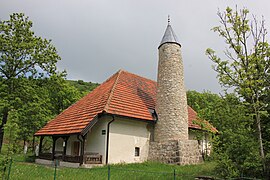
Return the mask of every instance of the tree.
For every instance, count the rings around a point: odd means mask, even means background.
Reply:
[[[86,95],[87,94],[91,91],[95,89],[99,84],[98,83],[86,82],[82,81],[84,80],[73,81],[75,80],[66,80],[69,84],[75,87],[82,95]]]
[[[45,83],[45,87],[48,91],[51,104],[51,110],[54,115],[57,115],[74,103],[81,97],[79,90],[64,79],[66,75],[64,71],[63,73],[53,74],[50,78],[46,79],[43,83]]]
[[[225,178],[235,178],[239,177],[243,175],[247,177],[256,177],[261,178],[261,167],[260,154],[258,150],[257,141],[256,136],[254,136],[253,119],[245,105],[246,104],[233,94],[228,94],[224,96],[219,104],[217,104],[218,109],[213,111],[215,111],[217,117],[215,117],[220,119],[219,134],[220,135],[216,136],[213,144],[214,151],[214,156],[218,162],[216,170],[218,174]]]
[[[17,108],[16,111],[18,115],[15,122],[18,126],[18,136],[16,140],[23,140],[26,147],[30,140],[34,140],[33,136],[36,131],[46,124],[47,121],[53,117],[51,110],[51,105],[48,90],[41,82],[45,79],[36,79],[26,78],[22,79],[21,77],[20,83],[24,85],[20,87],[20,94],[16,97],[20,99],[20,107]],[[34,149],[34,143],[32,143],[33,147]]]
[[[218,106],[221,104],[222,99],[219,95],[211,93],[212,92],[206,91],[201,93],[194,91],[187,91],[187,99],[188,105],[192,107],[198,114],[198,116],[202,119],[208,120],[211,123],[218,129],[220,129],[222,125],[220,121],[221,121],[220,117],[217,113],[220,108],[222,108],[222,106]]]
[[[200,118],[210,120],[214,127],[218,128],[218,135],[214,137],[212,144],[213,152],[211,155],[217,162],[216,173],[223,178],[235,178],[240,177],[243,173],[245,176],[256,177],[260,177],[260,166],[261,168],[259,152],[257,149],[257,141],[254,135],[253,122],[252,118],[249,114],[249,109],[247,109],[244,103],[234,94],[227,94],[222,97],[216,94],[209,92],[200,93],[195,91],[188,91],[187,95],[188,99],[188,104],[196,110]]]
[[[66,73],[58,73],[50,76],[49,78],[37,79],[28,78],[20,79],[20,83],[24,83],[20,90],[20,94],[16,97],[20,99],[20,107],[16,111],[18,115],[16,123],[20,127],[18,131],[19,137],[15,140],[21,141],[22,139],[25,145],[31,144],[32,139],[32,148],[34,148],[34,140],[33,136],[36,131],[41,128],[51,119],[60,113],[65,109],[75,102],[81,97],[79,91],[75,87],[71,85],[64,79]]]
[[[269,67],[270,49],[266,37],[267,32],[264,26],[265,22],[263,19],[259,21],[254,15],[250,20],[249,15],[249,11],[245,9],[233,11],[229,6],[224,13],[218,11],[218,16],[220,20],[221,26],[214,27],[213,31],[218,33],[225,41],[228,46],[224,52],[225,54],[225,58],[221,58],[216,55],[215,51],[207,48],[206,53],[208,56],[215,64],[214,69],[218,74],[219,81],[225,88],[229,88],[233,87],[235,92],[242,98],[249,109],[251,115],[253,115],[257,130],[257,136],[262,164],[264,172],[266,170],[265,159],[265,150],[263,141],[261,117],[266,115],[265,107],[267,106],[262,99],[266,94],[269,87]]]
[[[32,26],[32,22],[24,14],[20,13],[15,13],[10,15],[10,19],[5,21],[0,21],[0,71],[1,83],[0,87],[5,91],[1,93],[1,106],[0,108],[2,117],[2,121],[0,127],[0,150],[1,150],[3,141],[4,133],[4,127],[8,120],[8,115],[11,109],[16,109],[16,101],[20,100],[15,95],[19,93],[17,90],[20,85],[21,85],[19,79],[25,77],[40,78],[46,76],[48,76],[56,71],[56,64],[60,57],[57,53],[56,48],[51,44],[51,40],[43,39],[41,37],[35,36],[33,31],[31,30]]]

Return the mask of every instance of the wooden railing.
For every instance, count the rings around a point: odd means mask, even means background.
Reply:
[[[55,150],[54,159],[58,159],[59,160],[63,159],[63,151],[56,151]]]
[[[76,156],[66,155],[65,157],[64,155],[63,161],[70,162],[79,163],[80,161],[81,156]]]
[[[100,155],[97,153],[86,153],[84,156],[83,160],[85,164],[102,164],[102,155]],[[55,159],[64,160],[62,161],[68,162],[79,163],[81,158],[81,156],[77,156],[67,155],[63,156],[62,154],[56,154],[54,158]],[[41,153],[39,156],[40,159],[52,160],[52,153]]]
[[[55,159],[64,160],[62,161],[71,162],[77,163],[80,162],[80,156],[75,156],[67,155],[63,156],[62,154],[56,154],[54,158]],[[41,159],[52,160],[52,153],[43,153],[39,155],[40,160]]]
[[[42,153],[40,154],[39,155],[40,160],[41,159],[52,160],[52,153]]]

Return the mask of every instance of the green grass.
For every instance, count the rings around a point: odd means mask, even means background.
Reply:
[[[173,179],[173,173],[175,168],[176,174],[176,179],[184,179],[186,180],[193,179],[197,176],[214,176],[213,171],[215,164],[214,162],[207,162],[202,164],[185,166],[170,165],[151,162],[144,162],[146,163],[134,164],[125,164],[111,165],[110,168],[111,180],[122,180],[127,179],[131,180],[148,179]],[[11,168],[10,179],[16,179],[20,180],[29,179],[38,179],[36,180],[53,179],[54,177],[54,167],[48,166],[38,165],[34,163],[22,162],[14,161]],[[108,179],[108,166],[98,167],[90,169],[78,168],[70,168],[58,167],[56,171],[56,179],[67,180],[79,179],[81,180],[88,179],[92,179],[99,180]]]

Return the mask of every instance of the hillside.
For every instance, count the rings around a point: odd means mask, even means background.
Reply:
[[[91,91],[96,88],[99,84],[97,83],[89,82],[85,82],[82,80],[66,80],[69,84],[75,87],[80,93],[85,94]]]

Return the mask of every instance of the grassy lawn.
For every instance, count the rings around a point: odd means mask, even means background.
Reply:
[[[144,179],[173,179],[174,177],[173,173],[175,168],[176,175],[176,179],[183,179],[187,180],[192,179],[197,176],[214,176],[213,171],[215,164],[214,162],[208,162],[198,165],[180,166],[163,164],[151,162],[147,162],[139,164],[126,164],[110,165],[110,176],[112,180],[121,180],[127,179],[131,180]],[[54,179],[54,167],[48,166],[38,165],[34,163],[22,162],[23,158],[16,158],[13,163],[11,168],[10,179],[36,179],[40,180],[47,179]],[[98,167],[90,169],[76,168],[70,168],[58,167],[56,171],[56,179],[70,180],[81,179],[79,180],[89,179],[93,179],[97,180],[102,179],[108,179],[108,165],[103,167]]]

